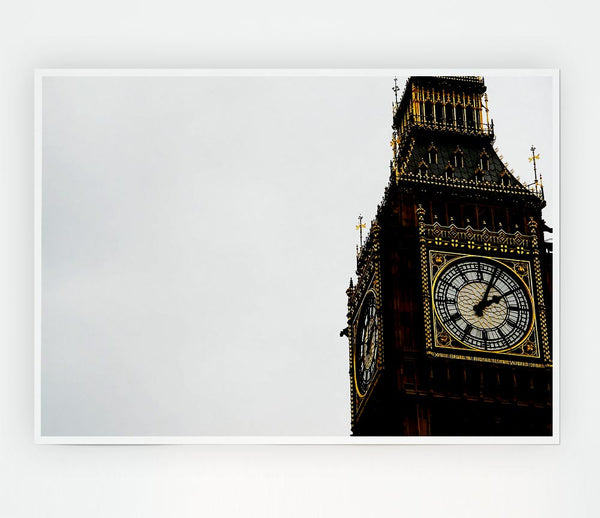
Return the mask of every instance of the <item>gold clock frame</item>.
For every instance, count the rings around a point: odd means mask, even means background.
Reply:
[[[440,351],[469,351],[497,356],[515,356],[541,360],[541,350],[538,335],[536,331],[536,320],[535,301],[532,294],[533,281],[531,273],[531,263],[527,260],[451,252],[441,250],[429,249],[430,304],[432,308],[433,326],[433,349]],[[509,348],[497,351],[484,351],[468,344],[456,337],[441,321],[434,298],[434,288],[438,278],[451,265],[462,258],[485,259],[498,263],[510,270],[523,286],[530,303],[532,312],[531,321],[527,330],[521,340]]]
[[[351,327],[351,372],[353,400],[354,404],[352,410],[352,424],[356,423],[360,417],[367,403],[371,397],[380,379],[383,368],[383,321],[381,307],[380,278],[378,265],[373,272],[371,278],[363,292],[353,317]],[[375,372],[364,394],[358,388],[356,359],[357,355],[358,326],[364,303],[369,293],[373,293],[375,301],[375,308],[377,316],[377,329],[378,339],[376,356],[374,360],[376,363]]]
[[[419,251],[421,266],[421,279],[425,330],[425,347],[427,356],[536,367],[552,367],[552,361],[542,282],[539,246],[537,235],[537,223],[531,218],[528,223],[529,235],[520,232],[508,233],[502,230],[495,232],[488,229],[476,230],[469,226],[463,229],[455,225],[443,226],[438,223],[426,224],[424,218],[425,210],[420,206],[416,209],[419,241]],[[528,288],[533,310],[531,331],[522,343],[507,351],[483,351],[472,348],[465,344],[449,346],[444,339],[440,344],[439,324],[432,298],[433,279],[431,263],[436,255],[442,257],[446,256],[461,257],[482,257],[500,262],[511,269],[510,264],[526,265],[527,274],[526,279],[516,272]],[[524,343],[528,344],[526,349]]]
[[[372,225],[368,236],[357,258],[357,266],[358,280],[356,286],[351,285],[347,291],[349,298],[348,313],[349,357],[349,374],[352,403],[351,408],[351,415],[352,427],[358,421],[381,378],[384,367],[384,348],[383,339],[384,317],[382,309],[381,276],[381,263],[379,234],[380,230],[379,226],[375,220]],[[375,300],[375,307],[377,315],[377,326],[378,340],[375,372],[369,386],[364,394],[359,391],[356,376],[357,327],[364,302],[369,292],[373,292]]]
[[[380,313],[377,293],[373,286],[373,281],[370,286],[364,294],[353,323],[353,330],[354,342],[352,358],[353,363],[352,368],[354,385],[354,389],[358,399],[364,399],[371,391],[378,377],[380,369],[380,361],[379,363],[381,344],[381,333],[382,331],[380,323],[381,318]],[[377,335],[375,360],[375,372],[364,393],[361,392],[357,378],[357,365],[358,345],[357,341],[359,336],[358,327],[360,323],[363,308],[369,294],[373,294],[375,305],[375,313],[377,320],[376,329]]]

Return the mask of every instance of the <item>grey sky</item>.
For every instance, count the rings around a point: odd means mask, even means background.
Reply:
[[[369,222],[381,197],[389,175],[393,75],[362,77],[44,77],[43,82],[42,344],[41,385],[42,435],[349,435],[348,341],[338,335],[346,323],[346,287],[355,267],[356,219],[361,212]],[[537,145],[547,194],[552,196],[552,83],[548,77],[493,77],[484,73],[500,152],[521,178],[532,178],[529,146]],[[406,78],[397,71],[401,87]]]

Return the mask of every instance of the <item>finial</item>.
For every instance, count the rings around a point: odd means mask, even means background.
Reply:
[[[540,156],[539,154],[535,155],[536,148],[532,145],[530,149],[531,153],[532,151],[532,156],[528,158],[529,162],[533,162],[534,174],[535,183],[534,181],[535,188],[535,193],[539,195],[538,188],[538,181],[536,164],[536,160],[540,160]],[[543,191],[543,187],[541,187],[541,191],[542,199],[544,195]],[[541,173],[540,175],[540,184],[541,182]]]
[[[394,92],[395,97],[395,101],[396,105],[398,104],[398,100],[397,96],[398,94],[399,88],[397,84],[397,77],[395,77],[394,80],[394,86],[392,89]]]
[[[366,226],[367,225],[362,223],[363,218],[362,214],[358,216],[359,223],[360,224],[356,225],[356,229],[359,230],[360,234],[360,245],[362,249],[363,243],[363,236],[362,229],[366,227]]]
[[[486,119],[486,124],[489,130],[489,122],[490,124],[489,117],[488,100],[488,96],[486,92],[484,95],[484,107]]]

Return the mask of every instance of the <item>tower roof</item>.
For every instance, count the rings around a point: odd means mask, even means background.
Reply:
[[[486,89],[483,77],[475,76],[412,76],[407,81],[401,100],[395,107],[392,145],[394,152],[393,169],[398,180],[404,179],[451,187],[464,187],[529,195],[533,194],[509,170],[493,146],[495,139],[493,121],[489,118]]]

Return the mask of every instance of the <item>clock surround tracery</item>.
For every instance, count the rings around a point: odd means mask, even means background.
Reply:
[[[463,354],[465,359],[523,366],[551,367],[550,349],[546,327],[545,305],[536,303],[536,298],[542,300],[543,292],[540,275],[535,276],[539,268],[539,254],[536,222],[530,219],[530,235],[519,232],[509,233],[503,230],[495,232],[487,229],[476,230],[471,227],[460,228],[453,224],[445,227],[438,222],[431,224],[425,223],[426,210],[419,206],[416,211],[419,235],[425,324],[430,330],[426,333],[426,352],[435,357],[459,358]],[[498,351],[478,350],[450,333],[435,310],[434,285],[439,273],[454,261],[479,259],[485,261],[492,261],[513,272],[516,279],[524,284],[524,292],[531,305],[531,323],[522,334],[522,339],[515,343],[509,343]]]

